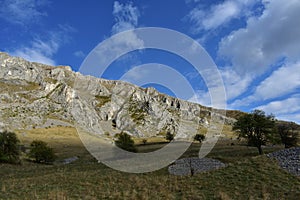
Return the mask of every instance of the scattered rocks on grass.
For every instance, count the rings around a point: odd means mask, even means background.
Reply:
[[[267,157],[276,159],[281,167],[286,170],[292,174],[297,175],[295,176],[300,176],[300,147],[295,147],[293,148],[285,149],[275,152],[268,154],[267,153]]]
[[[71,157],[63,160],[63,164],[69,164],[73,162],[74,162],[79,159],[77,156],[73,156],[75,157]]]
[[[168,170],[170,174],[177,175],[191,175],[202,172],[218,169],[226,166],[225,164],[218,160],[213,159],[209,158],[201,158],[193,157],[191,158],[183,158],[175,161],[175,163],[169,166]]]

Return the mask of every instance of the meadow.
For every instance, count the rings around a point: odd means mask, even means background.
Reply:
[[[0,164],[0,199],[225,199],[297,199],[300,195],[300,179],[290,174],[279,167],[275,161],[271,160],[264,155],[259,156],[256,148],[250,147],[236,140],[224,139],[219,141],[207,157],[218,159],[227,164],[227,167],[218,170],[197,174],[193,176],[179,176],[169,175],[167,167],[157,171],[143,174],[132,174],[116,171],[100,163],[89,154],[81,142],[75,129],[71,127],[53,127],[45,129],[22,130],[17,132],[18,137],[26,148],[33,139],[39,139],[45,141],[54,149],[58,159],[53,165],[37,164],[26,160],[25,154],[23,154],[22,165]],[[152,138],[145,145],[137,141],[137,148],[139,152],[147,152],[156,150],[166,144],[164,139]],[[201,144],[194,142],[182,157],[197,156]],[[80,158],[71,164],[63,164],[61,160],[74,156]],[[269,146],[264,149],[265,153],[275,151],[283,148],[283,146]]]

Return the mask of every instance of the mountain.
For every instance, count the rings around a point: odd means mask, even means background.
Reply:
[[[0,53],[0,128],[13,130],[18,129],[28,129],[41,127],[58,126],[72,126],[79,127],[90,133],[111,136],[121,131],[125,131],[137,137],[149,137],[153,136],[164,135],[168,132],[175,133],[177,138],[186,138],[196,131],[203,131],[212,126],[211,119],[211,115],[218,119],[214,126],[223,124],[230,125],[234,123],[235,119],[224,115],[214,109],[179,99],[160,93],[153,88],[142,88],[126,82],[107,80],[90,76],[85,76],[77,72],[73,72],[69,66],[50,66],[27,61],[21,58],[9,56],[7,53]],[[230,111],[229,114],[235,116],[241,113],[237,111]]]

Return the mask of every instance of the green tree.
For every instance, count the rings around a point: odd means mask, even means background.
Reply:
[[[0,162],[16,163],[20,162],[19,155],[20,157],[20,153],[18,145],[19,145],[19,141],[15,133],[6,131],[2,131],[4,132],[0,132]]]
[[[274,131],[275,124],[275,120],[273,115],[266,115],[264,111],[259,110],[255,110],[250,113],[244,115],[239,118],[238,119],[235,123],[233,127],[233,130],[237,131],[239,133],[239,137],[242,137],[247,139],[248,140],[248,144],[257,147],[259,154],[263,154],[263,151],[261,146],[266,144],[267,141],[271,138]]]
[[[194,137],[194,140],[199,141],[200,144],[205,138],[205,135],[203,135],[198,133],[198,135],[197,133]]]
[[[165,136],[166,140],[168,140],[170,143],[174,138],[174,134],[172,134],[168,131],[166,134],[166,138]]]
[[[33,159],[36,161],[34,162],[43,163],[47,163],[49,164],[54,162],[55,158],[56,157],[52,148],[48,146],[46,142],[38,140],[34,140],[31,144],[31,148],[29,153],[28,156]]]
[[[124,132],[122,132],[116,135],[117,140],[115,142],[116,146],[118,146],[118,147],[123,149],[124,150],[131,152],[137,152],[137,150],[134,145],[134,142],[130,135]]]
[[[292,147],[297,146],[299,132],[299,125],[295,124],[297,123],[291,122],[287,123],[281,122],[282,123],[278,123],[276,126],[278,134],[280,135],[281,141],[285,146],[285,148],[289,148]]]

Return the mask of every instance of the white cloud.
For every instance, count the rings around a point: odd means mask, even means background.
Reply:
[[[77,51],[73,53],[76,57],[83,58],[86,56],[84,52],[82,51]]]
[[[25,59],[33,62],[37,62],[54,66],[56,63],[53,57],[57,52],[62,44],[64,44],[68,42],[69,38],[68,34],[74,31],[75,30],[71,27],[67,25],[60,25],[58,26],[59,28],[55,31],[49,32],[47,35],[43,36],[37,36],[27,45],[21,46],[9,51],[10,54],[16,56],[21,57]]]
[[[11,23],[22,25],[27,25],[33,23],[38,22],[40,18],[47,15],[46,11],[42,11],[42,8],[46,6],[50,3],[48,0],[4,0],[1,2],[0,13],[0,17]]]
[[[46,43],[41,41],[37,39],[35,39],[30,45],[29,47],[23,47],[12,52],[10,52],[12,55],[24,58],[25,59],[32,62],[36,62],[45,64],[52,65],[52,66],[56,65],[55,61],[52,58],[53,54],[57,51],[58,47],[59,44],[55,41],[51,41]]]
[[[260,17],[251,17],[247,20],[247,24],[246,28],[235,31],[221,41],[219,47],[219,55],[228,59],[232,64],[234,68],[238,73],[243,74],[249,73],[258,75],[262,73],[281,58],[285,57],[290,61],[300,60],[299,48],[300,44],[300,28],[299,24],[300,14],[300,0],[291,0],[287,2],[284,2],[280,0],[263,0],[265,9]]]
[[[112,26],[111,33],[113,36],[105,40],[99,45],[89,54],[89,58],[81,65],[80,72],[83,74],[98,77],[102,76],[103,68],[109,66],[111,62],[121,58],[125,64],[127,60],[138,62],[135,56],[131,54],[127,54],[123,55],[124,53],[132,51],[139,49],[143,49],[144,45],[144,41],[138,37],[136,33],[132,30],[138,26],[138,22],[139,12],[138,8],[134,6],[132,2],[127,3],[123,4],[115,0],[112,13],[116,23]],[[101,69],[96,67],[92,68],[91,66],[101,66]],[[125,68],[128,68],[129,66],[124,65]],[[113,35],[118,33],[122,35]],[[116,79],[113,76],[112,79]]]
[[[274,101],[269,103],[265,105],[260,106],[255,109],[258,109],[263,110],[268,113],[273,113],[276,117],[276,118],[289,121],[293,121],[299,123],[300,123],[300,95],[296,95],[281,101]]]
[[[114,2],[113,10],[112,14],[113,14],[115,21],[116,22],[112,28],[112,34],[115,34],[119,32],[128,30],[136,28],[138,24],[139,11],[137,7],[133,6],[132,2],[130,2],[127,4],[122,4],[117,1]]]
[[[281,67],[275,71],[268,77],[257,86],[254,91],[253,94],[243,99],[236,100],[231,106],[236,107],[244,106],[248,106],[254,102],[264,101],[277,98],[282,96],[291,94],[297,92],[300,88],[300,74],[299,76],[300,68],[300,60],[299,62],[286,64]]]
[[[238,18],[247,14],[252,6],[254,5],[255,1],[253,0],[227,0],[223,2],[212,6],[208,9],[204,9],[200,4],[200,6],[193,9],[187,16],[189,20],[193,23],[194,23],[193,27],[193,31],[196,33],[200,32],[204,30],[205,31],[213,30],[228,23],[229,22],[233,19]]]
[[[281,120],[288,121],[296,122],[296,123],[300,124],[300,111],[299,113],[289,114],[280,115],[276,116],[276,118]]]
[[[266,111],[264,112],[273,113],[278,115],[282,115],[292,113],[299,111],[300,111],[300,97],[299,95],[295,95],[295,96],[289,98],[281,101],[273,101],[265,105],[260,106],[255,109],[260,109]]]
[[[298,88],[300,89],[300,62],[297,63],[285,65],[272,73],[268,78],[261,82],[259,86],[257,87],[254,95],[258,98],[264,100],[278,97],[284,95],[289,94],[293,92]]]
[[[219,70],[222,76],[226,92],[227,98],[228,101],[237,97],[243,93],[247,90],[252,80],[252,77],[245,75],[247,76],[241,76],[238,74],[232,69],[228,67],[224,69]]]
[[[142,49],[144,46],[144,41],[137,36],[133,30],[134,29],[138,26],[138,19],[140,15],[138,8],[134,6],[132,2],[126,4],[122,4],[117,1],[115,1],[113,6],[113,10],[112,14],[115,20],[115,23],[112,28],[111,32],[114,34],[124,31],[132,30],[128,32],[124,33],[122,37],[117,37],[111,38],[109,43],[103,47],[104,51],[98,53],[105,55],[108,59],[112,55],[121,55],[125,52],[127,52],[138,49]],[[139,63],[139,62],[134,54],[128,54],[122,57],[122,61],[126,63],[126,61],[130,60]]]
[[[209,92],[201,90],[197,91],[196,91],[194,95],[189,99],[188,100],[188,101],[200,104],[204,106],[210,107],[212,105],[211,100],[211,96]]]

